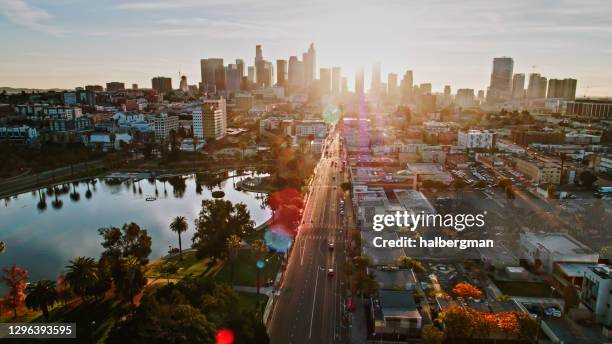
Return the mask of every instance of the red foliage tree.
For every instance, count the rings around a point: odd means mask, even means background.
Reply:
[[[468,283],[459,283],[453,288],[452,292],[459,297],[466,299],[470,298],[479,299],[482,297],[482,291],[477,288],[474,286]]]
[[[15,319],[17,316],[17,309],[24,304],[26,296],[25,292],[26,286],[26,282],[28,274],[27,270],[20,268],[14,264],[9,268],[3,268],[4,275],[2,277],[2,281],[8,286],[9,290],[7,294],[2,298],[2,305],[13,310]]]

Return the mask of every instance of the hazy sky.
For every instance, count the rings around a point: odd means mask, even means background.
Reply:
[[[493,56],[511,56],[515,60],[515,72],[529,73],[534,70],[549,78],[578,78],[578,96],[584,96],[587,84],[589,96],[612,96],[612,0],[551,1],[523,0],[504,1],[482,0],[445,1],[375,0],[216,0],[130,0],[126,1],[110,0],[0,0],[0,86],[48,88],[55,87],[65,88],[116,81],[150,87],[152,77],[160,75],[173,77],[173,86],[177,88],[179,71],[187,75],[190,85],[200,81],[199,58],[224,57],[226,64],[242,57],[248,65],[253,63],[256,44],[262,44],[265,58],[273,61],[302,53],[314,41],[317,52],[317,67],[342,66],[343,74],[349,76],[351,90],[354,71],[359,66],[365,66],[368,79],[372,63],[381,61],[383,76],[392,71],[401,75],[408,69],[414,70],[415,83],[431,82],[435,91],[441,91],[445,84],[451,84],[454,93],[457,88],[485,89],[489,81]]]

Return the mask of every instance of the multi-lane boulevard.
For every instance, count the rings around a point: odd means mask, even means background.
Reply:
[[[342,180],[341,171],[339,136],[335,130],[329,135],[324,150],[330,154],[323,154],[315,169],[303,215],[303,220],[295,239],[278,297],[269,326],[269,332],[272,343],[331,343],[344,341],[346,334],[342,326],[344,281],[342,277],[343,263],[346,258],[345,231],[340,213],[340,201],[342,194],[340,186]],[[333,274],[328,270],[333,268]]]

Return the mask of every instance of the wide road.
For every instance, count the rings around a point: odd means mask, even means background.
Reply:
[[[342,293],[344,286],[342,267],[345,260],[345,232],[339,211],[341,192],[340,185],[342,181],[340,170],[339,135],[333,130],[328,137],[326,151],[331,152],[328,158],[324,153],[316,168],[303,216],[303,222],[299,229],[287,267],[277,303],[273,312],[268,330],[272,343],[286,344],[297,343],[332,343],[344,341],[342,327],[343,298]],[[332,277],[328,272],[329,268],[335,270]],[[334,245],[333,250],[328,246],[331,241]]]

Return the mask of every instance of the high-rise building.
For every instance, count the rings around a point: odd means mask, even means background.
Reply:
[[[421,83],[419,86],[420,93],[421,95],[430,94],[432,93],[432,84],[430,83]]]
[[[401,92],[401,103],[404,104],[410,103],[412,99],[413,89],[413,72],[409,69],[404,75],[401,82],[400,86]]]
[[[381,64],[379,63],[375,63],[372,68],[372,73],[371,88],[371,92],[378,93],[380,93],[381,89]]]
[[[248,68],[247,81],[250,83],[254,83],[255,81],[255,67],[253,66],[248,66]]]
[[[444,87],[443,100],[444,106],[447,106],[451,104],[452,97],[451,94],[451,86],[449,85],[445,85]]]
[[[227,129],[227,121],[226,102],[223,98],[220,99],[211,99],[205,100],[200,110],[193,111],[193,120],[194,136],[200,139],[208,139],[217,140],[221,139],[226,135]]]
[[[225,88],[225,74],[224,63],[222,58],[210,58],[206,59],[201,59],[201,74],[203,91],[208,93],[212,93],[226,89]]]
[[[297,56],[290,56],[289,60],[288,71],[288,84],[295,88],[303,85],[304,81],[304,77],[303,62],[298,60]]]
[[[470,107],[474,105],[474,98],[475,94],[473,89],[458,89],[457,92],[455,100],[455,104],[463,108]]]
[[[529,76],[529,81],[528,85],[527,94],[528,98],[536,99],[545,98],[546,96],[547,78],[543,77],[538,73],[531,73]]]
[[[179,89],[183,92],[188,92],[189,89],[187,81],[187,77],[185,75],[181,75]]]
[[[340,94],[341,88],[341,79],[342,81],[341,72],[341,68],[339,67],[333,67],[332,69],[331,82],[331,90],[332,94],[336,95]]]
[[[235,62],[239,71],[240,79],[241,77],[241,80],[244,75],[245,68],[244,70],[245,64],[243,59],[236,59]]]
[[[575,79],[567,78],[565,79],[550,79],[548,85],[548,89],[547,98],[561,98],[567,100],[574,100],[576,92],[577,80]]]
[[[277,66],[277,72],[276,70],[277,76],[277,85],[281,86],[285,86],[286,85],[288,76],[287,77],[288,72],[287,67],[287,60],[281,59],[276,60]]]
[[[388,74],[387,83],[387,92],[389,96],[394,97],[398,95],[399,94],[399,90],[397,82],[398,82],[398,75],[394,73],[390,73]]]
[[[256,45],[256,51],[255,60],[255,64],[260,61],[263,60],[263,56],[262,49],[261,45]]]
[[[110,83],[106,83],[106,88],[107,92],[112,92],[121,91],[125,90],[125,84],[121,82],[108,82]]]
[[[100,85],[86,85],[85,88],[86,91],[101,92],[103,91],[103,87]]]
[[[167,77],[163,77],[159,76],[160,77],[156,77],[152,78],[152,88],[157,91],[161,93],[168,93],[172,91],[172,83],[171,78]]]
[[[513,75],[512,88],[512,98],[516,99],[520,99],[524,97],[525,95],[525,74],[523,73],[517,73]]]
[[[492,102],[509,99],[511,95],[512,80],[513,72],[513,59],[509,57],[498,57],[493,59],[493,69],[491,76],[489,90],[487,97]]]
[[[316,77],[316,53],[313,42],[311,43],[307,52],[303,53],[303,61],[304,79],[307,85],[308,84],[312,83]]]
[[[355,78],[355,94],[359,95],[363,95],[364,93],[364,72],[363,67],[358,67]]]
[[[236,64],[229,64],[225,69],[225,81],[226,91],[233,93],[236,93],[240,91],[241,79],[240,70]]]
[[[331,69],[327,68],[320,68],[319,86],[319,90],[321,95],[326,95],[330,94],[331,88],[332,77],[331,73]]]

